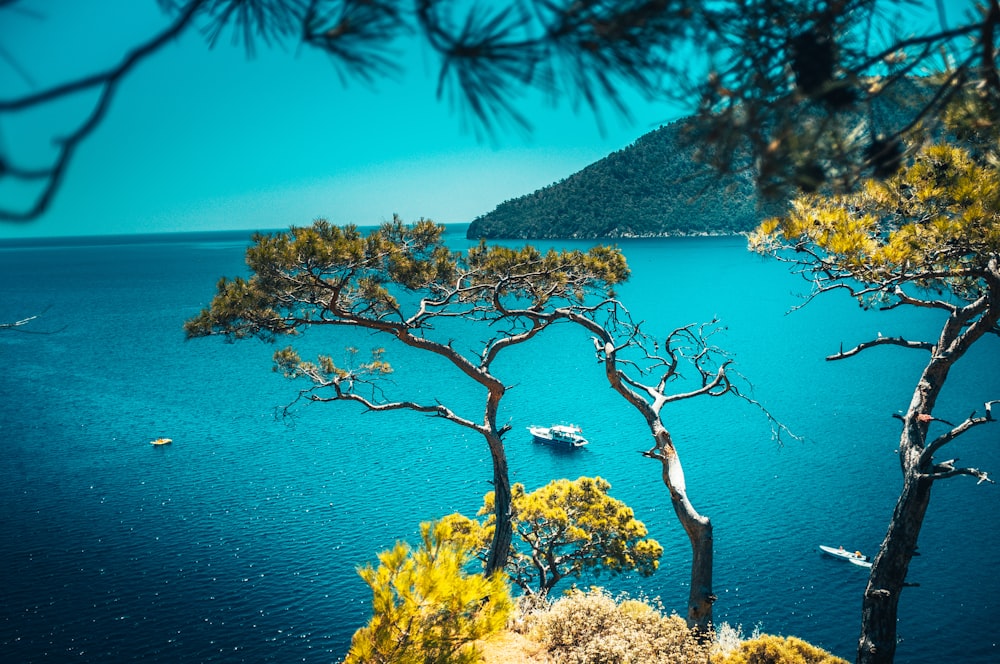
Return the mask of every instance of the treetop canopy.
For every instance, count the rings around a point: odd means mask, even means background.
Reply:
[[[221,280],[211,306],[185,325],[189,337],[222,334],[236,339],[251,336],[270,338],[316,324],[344,324],[419,329],[434,315],[517,318],[519,311],[536,313],[556,304],[583,305],[589,296],[609,297],[614,286],[628,279],[629,271],[624,255],[616,248],[601,246],[585,251],[541,251],[533,247],[512,248],[481,243],[464,252],[450,249],[443,240],[444,227],[426,219],[407,225],[397,217],[366,235],[354,226],[340,227],[320,219],[308,227],[294,227],[285,232],[255,235],[245,257],[252,276]],[[404,314],[401,298],[412,304],[414,294],[419,301]]]
[[[808,268],[809,273],[820,283],[849,280],[859,282],[869,289],[890,293],[907,282],[923,288],[952,292],[963,298],[978,297],[983,279],[996,272],[1000,253],[1000,173],[991,159],[974,157],[968,150],[948,143],[928,146],[897,174],[885,180],[870,179],[856,194],[833,195],[811,194],[797,197],[788,216],[767,220],[750,236],[751,246],[762,253],[781,253],[790,260]]]

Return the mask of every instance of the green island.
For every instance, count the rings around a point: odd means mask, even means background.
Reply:
[[[744,145],[728,156],[722,172],[714,165],[703,117],[689,116],[648,132],[626,147],[561,180],[528,194],[500,203],[493,210],[474,219],[466,230],[468,239],[614,239],[683,236],[737,235],[749,233],[763,220],[788,212],[788,198],[781,186],[762,187],[760,163],[752,163]],[[917,78],[905,79],[873,101],[871,113],[890,125],[901,124],[926,105],[935,88],[932,82]],[[790,154],[781,156],[793,170],[786,177],[799,189],[813,191],[829,177],[813,163]],[[823,109],[805,108],[803,124],[828,122]],[[842,112],[839,122],[862,124],[866,121],[861,112],[850,108]]]
[[[698,146],[693,135],[699,125],[694,118],[686,118],[659,128],[642,136],[631,145],[617,151],[560,181],[527,195],[500,203],[494,210],[473,220],[466,233],[470,239],[627,238],[697,235],[726,235],[749,232],[763,219],[781,213],[785,203],[763,200],[758,193],[752,175],[744,173],[720,177],[697,158]]]

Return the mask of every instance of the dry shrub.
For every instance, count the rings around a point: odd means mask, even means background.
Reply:
[[[711,659],[712,664],[848,664],[846,660],[836,657],[821,649],[795,637],[784,637],[772,635],[764,635],[744,642],[736,650],[725,656],[716,656]]]
[[[685,621],[676,615],[666,616],[652,606],[636,600],[625,600],[619,604],[603,589],[592,589],[588,592],[575,591],[553,603],[548,612],[537,612],[529,618],[532,637],[544,645],[557,664],[668,664],[704,663],[707,659],[707,646],[700,645],[687,627]]]
[[[714,638],[710,653],[712,661],[723,659],[740,648],[745,641],[759,638],[762,634],[762,625],[755,626],[750,636],[746,637],[743,632],[743,624],[731,625],[726,621],[716,627]]]
[[[552,660],[543,646],[524,635],[513,631],[506,631],[476,643],[477,648],[481,655],[483,664],[552,664]]]

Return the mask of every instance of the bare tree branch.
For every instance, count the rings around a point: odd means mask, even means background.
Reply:
[[[988,402],[987,411],[987,415],[980,417],[975,417],[974,413],[965,420],[945,433],[938,437],[928,444],[922,452],[920,458],[920,465],[929,465],[932,461],[934,454],[944,446],[974,427],[993,421],[990,414],[989,404],[996,402]]]
[[[102,88],[97,102],[87,118],[70,134],[57,140],[58,154],[52,165],[41,169],[23,169],[11,164],[4,164],[8,173],[15,177],[26,180],[47,179],[46,184],[31,206],[21,212],[0,206],[0,220],[26,222],[35,219],[48,209],[77,148],[97,127],[103,119],[117,91],[117,87],[121,80],[143,60],[159,51],[166,43],[178,36],[190,26],[202,2],[191,3],[171,25],[157,36],[131,51],[119,64],[108,70],[90,75],[80,79],[59,85],[41,92],[10,100],[0,100],[0,113],[23,111],[94,88]]]
[[[908,340],[900,336],[896,337],[886,337],[880,336],[871,341],[861,343],[854,347],[846,351],[842,349],[837,353],[826,357],[826,361],[834,361],[844,359],[850,357],[870,348],[885,345],[893,345],[908,348],[933,352],[935,347],[934,343]]]
[[[967,467],[955,467],[953,464],[959,460],[957,458],[934,465],[931,473],[919,474],[919,477],[935,480],[945,479],[962,475],[975,477],[978,479],[977,485],[986,482],[992,484],[996,483],[989,477],[987,472],[975,468]]]

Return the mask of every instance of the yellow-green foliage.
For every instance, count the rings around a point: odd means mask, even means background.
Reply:
[[[366,626],[355,632],[344,664],[470,664],[480,660],[473,642],[495,633],[505,626],[514,606],[504,578],[499,574],[490,579],[464,571],[471,555],[452,540],[447,523],[422,523],[420,547],[414,549],[402,542],[378,555],[378,568],[367,565],[359,569],[359,573],[372,590],[372,618]]]
[[[700,644],[678,615],[665,616],[647,603],[629,599],[619,603],[601,589],[592,589],[588,592],[575,591],[553,603],[547,611],[535,613],[528,617],[528,630],[532,638],[544,645],[556,664],[672,664],[703,663],[707,661],[707,645]]]
[[[751,247],[766,253],[792,248],[812,252],[812,260],[836,274],[868,284],[899,280],[937,288],[944,287],[960,291],[978,278],[984,265],[1000,251],[1000,172],[994,164],[973,158],[968,151],[953,145],[932,145],[921,150],[912,163],[887,180],[871,180],[857,193],[834,196],[812,194],[798,197],[786,217],[765,221],[750,237]]]
[[[1000,253],[1000,173],[995,164],[976,159],[961,147],[943,144],[926,147],[909,164],[890,179],[868,181],[860,191],[848,195],[828,196],[817,194],[799,196],[787,217],[765,221],[750,237],[751,248],[768,254],[790,249],[808,254],[794,254],[794,259],[815,263],[815,271],[824,282],[837,278],[884,287],[891,292],[896,283],[911,282],[920,286],[952,291],[961,296],[974,291],[987,263]]]
[[[633,510],[623,502],[607,495],[612,485],[602,478],[581,477],[576,480],[558,479],[528,494],[520,482],[512,487],[512,520],[514,531],[511,554],[506,569],[512,580],[525,591],[545,593],[564,577],[579,577],[585,570],[595,573],[633,571],[647,577],[657,569],[663,548],[655,539],[647,538],[648,531],[642,521],[635,519]],[[482,558],[491,541],[494,525],[494,494],[489,492],[478,515],[487,517],[482,525],[457,513],[444,518],[462,545],[478,549]]]
[[[582,302],[590,293],[603,297],[630,275],[624,256],[618,249],[602,246],[585,251],[539,251],[531,247],[519,249],[481,244],[466,252],[452,251],[443,240],[443,227],[425,219],[407,226],[397,217],[364,236],[355,226],[338,227],[324,220],[271,235],[257,234],[245,255],[252,277],[220,280],[212,305],[184,324],[189,337],[223,334],[233,339],[257,336],[270,340],[280,335],[294,334],[319,324],[344,324],[387,331],[385,321],[407,319],[400,309],[410,298],[398,299],[406,292],[425,298],[425,305],[408,324],[440,315],[475,317],[491,308],[543,307]]]
[[[773,635],[764,635],[744,642],[734,651],[726,655],[715,656],[711,658],[711,664],[847,664],[846,660],[837,657],[796,637],[784,637]]]

